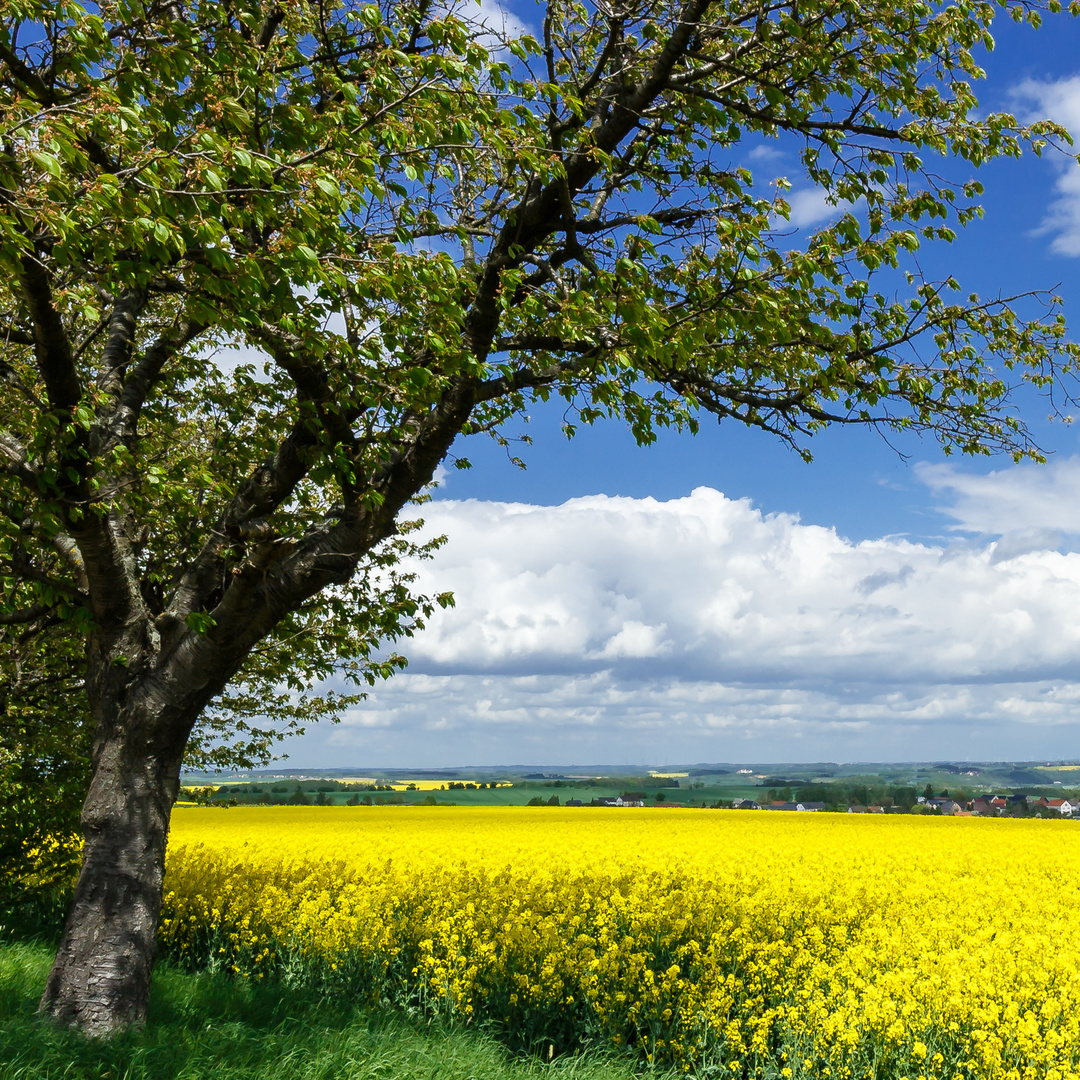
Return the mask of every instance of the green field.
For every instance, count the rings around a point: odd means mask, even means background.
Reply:
[[[0,943],[0,1080],[352,1080],[630,1080],[635,1074],[627,1064],[597,1057],[578,1057],[546,1063],[515,1058],[481,1033],[434,1024],[389,1010],[360,1011],[348,1002],[270,986],[256,987],[220,976],[183,974],[162,964],[157,969],[147,1028],[109,1041],[90,1040],[58,1030],[36,1017],[36,1004],[52,957],[44,945]]]
[[[1080,788],[1080,767],[1066,763],[961,762],[957,763],[837,763],[669,766],[652,770],[603,766],[590,769],[571,767],[560,771],[504,768],[443,770],[434,773],[417,770],[301,770],[225,775],[188,775],[183,781],[190,792],[202,788],[202,797],[218,805],[303,802],[342,806],[348,802],[414,804],[430,801],[443,805],[474,806],[523,806],[531,802],[576,799],[587,805],[592,799],[613,798],[627,792],[642,792],[650,802],[663,801],[689,806],[716,806],[747,798],[762,802],[794,799],[819,801],[843,809],[851,802],[909,806],[929,788],[935,793],[970,798],[984,793],[1075,796]],[[412,782],[418,790],[403,790]]]

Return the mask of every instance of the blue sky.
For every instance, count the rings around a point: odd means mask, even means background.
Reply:
[[[911,471],[911,463],[943,459],[934,441],[912,437],[889,445],[873,431],[832,430],[811,442],[816,461],[808,467],[786,447],[760,433],[703,419],[703,431],[695,440],[669,433],[655,446],[640,450],[626,429],[615,423],[601,424],[568,442],[559,432],[561,406],[533,409],[527,429],[535,444],[521,451],[529,466],[526,474],[508,464],[506,451],[473,439],[462,450],[475,468],[451,475],[441,494],[447,498],[501,499],[552,504],[585,494],[678,497],[705,483],[735,497],[749,497],[765,511],[798,512],[804,521],[832,525],[853,539],[903,532],[923,536],[940,535],[940,517]],[[1063,230],[1041,231],[1057,197],[1055,186],[1067,168],[1062,155],[1049,153],[1044,157],[998,162],[978,173],[986,188],[983,219],[966,228],[952,245],[925,245],[919,259],[928,273],[954,274],[965,288],[988,296],[1050,289],[1062,296],[1080,324],[1080,238],[1073,255],[1053,249]],[[997,48],[985,56],[986,82],[979,87],[980,104],[987,110],[1011,110],[1022,117],[1048,116],[1065,122],[1070,116],[1053,116],[1043,105],[1058,104],[1052,91],[1039,96],[1022,88],[1032,83],[1055,84],[1080,75],[1080,20],[1064,16],[1052,19],[1039,31],[997,20]],[[1023,411],[1044,446],[1062,455],[1076,452],[1080,431],[1045,422],[1046,408],[1036,395],[1028,395]],[[796,193],[805,192],[794,147],[772,159],[747,161],[761,183],[786,175]],[[942,174],[961,182],[972,172],[962,161],[944,163]],[[1080,122],[1080,84],[1056,96],[1072,98],[1072,109]],[[969,461],[964,467],[978,472],[1002,467],[1001,461]],[[1080,189],[1074,204],[1080,214]]]
[[[1046,403],[1029,394],[1019,404],[1052,460],[1039,470],[1001,460],[944,459],[934,442],[911,437],[889,445],[872,431],[833,430],[812,441],[812,465],[763,434],[706,422],[698,438],[669,434],[642,450],[618,423],[600,424],[569,442],[560,434],[557,404],[532,410],[524,473],[495,444],[474,439],[461,449],[474,468],[447,475],[426,518],[451,538],[443,554],[422,570],[425,588],[454,588],[459,605],[408,648],[412,666],[336,727],[314,731],[289,747],[295,765],[443,766],[500,762],[658,764],[666,762],[1080,757],[1080,469],[1080,427],[1046,422]],[[1075,337],[1080,334],[1080,169],[1055,155],[998,163],[983,171],[985,217],[948,246],[923,249],[922,265],[985,295],[1051,288],[1064,297]],[[979,98],[985,109],[1010,109],[1026,117],[1047,116],[1080,130],[1080,21],[1057,16],[1038,33],[1000,19]],[[799,194],[797,157],[782,150],[751,163],[762,182],[786,174]],[[957,160],[942,171],[963,181],[969,169]]]

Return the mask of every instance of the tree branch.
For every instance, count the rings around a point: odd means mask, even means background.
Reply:
[[[56,104],[58,99],[54,92],[43,80],[38,72],[24,62],[5,42],[0,41],[0,61],[6,64],[17,81],[22,84],[39,103],[45,106],[50,106]]]
[[[116,406],[107,419],[106,425],[109,433],[106,448],[134,438],[142,408],[150,392],[156,383],[165,364],[177,353],[207,329],[205,324],[192,320],[182,320],[157,338],[129,371],[119,394]]]
[[[115,301],[108,321],[106,340],[102,353],[97,383],[100,389],[113,398],[118,396],[123,385],[123,378],[131,358],[138,319],[147,301],[147,292],[142,289],[128,289]]]
[[[0,612],[0,625],[24,625],[32,622],[53,609],[50,605],[39,603],[28,608],[9,612]]]
[[[477,360],[485,360],[500,322],[498,299],[503,271],[518,264],[545,238],[562,227],[563,209],[567,196],[574,198],[600,169],[603,156],[613,153],[622,141],[641,121],[650,103],[665,90],[672,71],[683,56],[712,0],[686,0],[676,25],[645,79],[617,102],[608,117],[582,146],[565,161],[563,174],[535,193],[528,188],[516,213],[510,216],[500,232],[486,261],[464,323],[464,341]]]
[[[37,493],[37,471],[29,465],[27,452],[24,446],[12,435],[4,429],[0,429],[0,466],[5,472],[19,480],[25,487]]]
[[[35,340],[32,334],[20,330],[12,326],[9,326],[0,331],[0,337],[6,343],[31,346],[35,344]]]
[[[669,88],[681,94],[709,101],[753,120],[790,131],[796,131],[811,136],[821,132],[832,131],[878,138],[893,141],[905,141],[903,130],[884,126],[855,123],[850,119],[840,121],[808,120],[792,121],[771,111],[755,109],[738,99],[720,96],[695,86],[685,86],[674,84]]]
[[[50,404],[56,411],[71,412],[82,398],[82,387],[74,361],[70,342],[62,320],[53,303],[52,292],[48,274],[37,258],[31,255],[24,255],[21,260],[22,283],[32,322],[35,352],[39,370],[45,383]]]

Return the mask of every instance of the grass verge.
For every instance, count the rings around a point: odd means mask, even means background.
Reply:
[[[593,1056],[577,1056],[548,1063],[512,1058],[499,1044],[479,1033],[411,1019],[393,1011],[361,1010],[346,1002],[332,1002],[309,993],[267,985],[254,986],[218,975],[189,975],[163,965],[156,970],[148,1026],[108,1041],[87,1040],[56,1028],[36,1015],[37,1001],[51,961],[51,950],[39,944],[0,943],[0,1080],[260,1080],[283,1078],[290,1080],[629,1080],[640,1075],[629,1064]]]

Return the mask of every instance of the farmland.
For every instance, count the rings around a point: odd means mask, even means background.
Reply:
[[[1073,932],[1080,870],[1080,832],[1066,822],[843,816],[589,810],[386,806],[367,809],[289,807],[175,810],[161,941],[174,964],[229,973],[246,982],[275,981],[482,1027],[513,1047],[557,1056],[584,1046],[614,1048],[638,1061],[721,1077],[1013,1080],[1075,1080],[1080,1059],[1080,1021],[1073,1006],[1080,988],[1080,951]]]
[[[585,804],[636,790],[652,802],[663,801],[698,807],[730,806],[733,800],[750,799],[763,803],[793,799],[821,801],[827,808],[845,810],[850,803],[882,803],[887,809],[907,810],[927,788],[965,800],[988,793],[1009,794],[1015,792],[1080,799],[1080,765],[1031,762],[912,763],[691,765],[646,769],[609,766],[573,767],[547,772],[533,768],[479,768],[436,771],[347,769],[236,774],[192,774],[184,778],[186,797],[224,805],[402,805],[511,806],[577,800]]]

